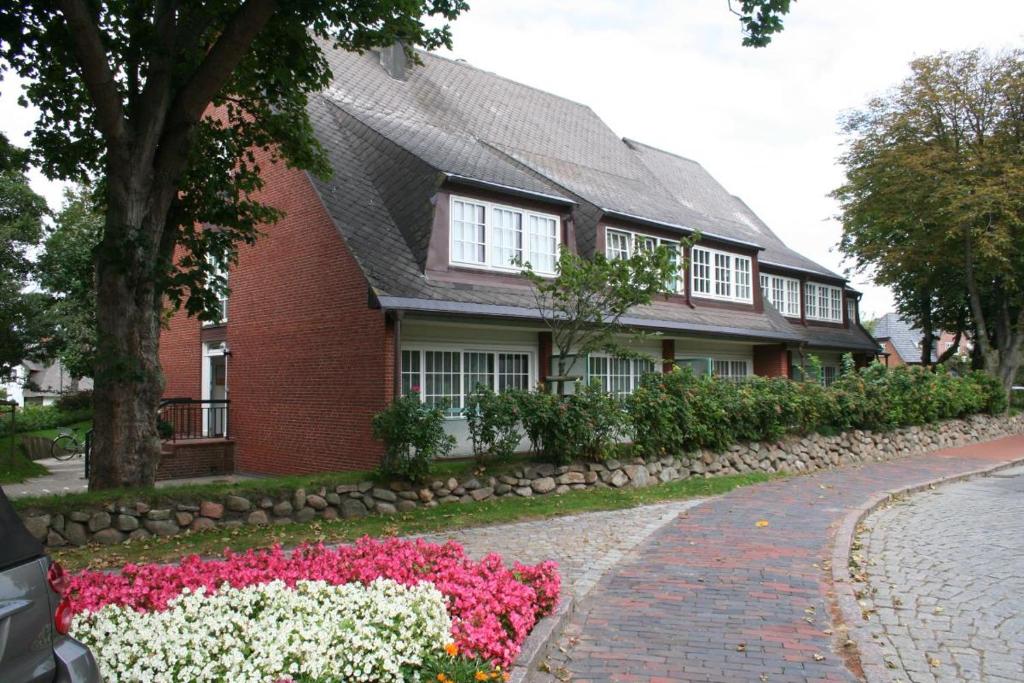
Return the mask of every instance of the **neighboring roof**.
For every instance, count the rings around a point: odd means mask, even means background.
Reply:
[[[910,323],[891,311],[877,320],[873,337],[880,342],[888,340],[905,363],[921,363],[921,344],[923,336],[923,332],[912,327]],[[933,345],[932,354],[932,361],[937,362],[937,353]]]
[[[758,246],[765,261],[834,278],[840,277],[787,248],[741,201],[730,195],[698,164],[617,137],[590,108],[458,62],[420,52],[424,65],[410,69],[405,81],[390,77],[376,52],[353,53],[323,45],[334,79],[330,87],[311,98],[308,108],[314,131],[334,171],[330,178],[310,177],[331,218],[366,275],[376,300],[385,308],[537,319],[536,305],[529,285],[497,281],[481,285],[447,282],[423,275],[434,218],[433,197],[444,182],[471,183],[518,193],[565,206],[576,205],[577,238],[584,253],[593,247],[593,228],[601,213],[629,216]],[[634,312],[628,322],[653,329],[702,332],[797,343],[807,335],[772,309],[766,314],[659,302]]]

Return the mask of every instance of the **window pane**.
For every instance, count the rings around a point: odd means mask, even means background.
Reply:
[[[715,253],[714,256],[715,269],[714,267],[715,289],[715,294],[724,297],[732,297],[732,268],[731,263],[732,259],[729,254],[719,253]]]
[[[711,293],[711,276],[710,261],[711,255],[709,251],[693,247],[691,256],[692,260],[692,281],[693,292],[706,293]]]
[[[420,371],[421,369],[421,353],[417,350],[403,350],[401,359],[402,365],[401,372],[402,394],[407,395],[414,393],[422,394]]]
[[[464,384],[463,391],[466,396],[474,391],[479,385],[493,390],[494,366],[494,355],[486,352],[465,352],[464,357]]]
[[[461,379],[461,356],[460,352],[425,351],[424,356],[424,377],[423,398],[428,405],[443,407],[449,415],[456,415],[462,410]]]
[[[805,289],[805,294],[806,316],[809,318],[817,318],[817,295],[816,286],[810,283],[807,283]]]
[[[485,238],[486,234],[485,221],[485,205],[456,200],[453,204],[452,229],[453,235],[453,249],[452,260],[473,263],[486,263]]]
[[[760,283],[763,295],[763,296],[768,297],[769,295],[769,276],[761,272],[760,277]]]
[[[591,356],[589,359],[589,383],[598,382],[604,391],[608,391],[609,358],[598,356]]]
[[[618,231],[609,230],[606,233],[606,256],[610,259],[628,259],[630,256],[630,234]]]
[[[536,272],[554,273],[558,255],[559,238],[558,233],[558,224],[556,220],[539,216],[529,215],[529,261]]]
[[[735,282],[735,297],[744,300],[751,300],[751,262],[749,258],[736,256],[732,259],[734,264]]]
[[[491,237],[492,265],[500,267],[510,267],[514,258],[523,256],[523,236],[522,213],[505,209],[493,208],[491,214]]]
[[[629,394],[632,389],[632,363],[631,359],[625,358],[609,358],[609,365],[608,391],[614,395],[619,397],[623,397]]]
[[[528,390],[530,385],[529,355],[524,353],[499,353],[498,358],[498,391],[502,392],[515,389]]]
[[[671,292],[677,292],[680,290],[679,273],[679,247],[678,243],[670,241],[661,241],[660,245],[668,249],[670,261],[674,266],[672,275],[666,280],[665,285],[666,291]]]
[[[786,279],[786,292],[787,306],[786,311],[788,315],[795,316],[800,316],[799,285],[799,281],[791,279]]]

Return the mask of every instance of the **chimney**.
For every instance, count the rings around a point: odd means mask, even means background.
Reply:
[[[392,44],[392,45],[380,48],[380,62],[385,71],[394,79],[403,81],[407,79],[408,63],[408,59],[403,46],[400,41]]]

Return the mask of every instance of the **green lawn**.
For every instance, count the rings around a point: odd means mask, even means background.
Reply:
[[[22,436],[37,436],[52,440],[60,433],[60,429],[73,429],[79,438],[84,438],[84,433],[91,427],[91,421],[83,421],[60,428],[55,428],[19,433],[14,436],[14,453],[11,449],[12,440],[10,436],[0,436],[0,484],[20,483],[30,478],[46,475],[48,471],[45,467],[25,457],[18,445]]]
[[[723,494],[739,486],[755,484],[776,478],[772,475],[753,473],[702,479],[689,479],[638,489],[592,489],[532,498],[510,496],[474,504],[452,504],[384,517],[374,516],[354,520],[318,521],[313,523],[263,527],[246,527],[229,530],[221,529],[106,547],[73,548],[53,551],[53,556],[70,569],[115,567],[128,562],[176,561],[186,554],[217,555],[226,549],[239,550],[270,547],[275,544],[293,546],[303,542],[346,542],[365,536],[390,536],[440,532],[444,530],[553,517],[591,511],[620,509],[666,501]]]

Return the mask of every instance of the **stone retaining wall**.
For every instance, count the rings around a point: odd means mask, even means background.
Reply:
[[[181,500],[157,509],[141,501],[133,504],[109,504],[62,514],[49,514],[42,510],[25,510],[21,514],[30,531],[49,546],[121,543],[125,540],[177,535],[185,532],[242,526],[357,518],[372,514],[386,515],[449,504],[479,502],[503,497],[552,495],[588,488],[642,487],[689,478],[753,472],[799,473],[870,461],[882,461],[1024,432],[1024,415],[1008,418],[981,416],[883,433],[854,431],[835,436],[811,435],[784,439],[778,442],[739,444],[722,453],[703,451],[679,457],[595,463],[579,463],[558,467],[548,464],[527,465],[498,476],[437,479],[419,488],[400,481],[384,486],[369,481],[308,490],[300,489],[276,496],[235,494],[219,500]]]

